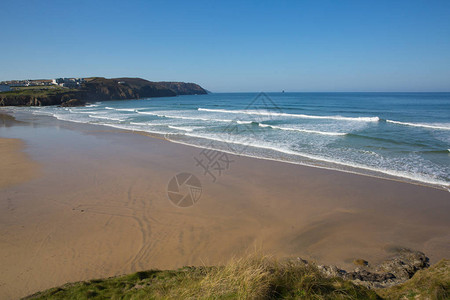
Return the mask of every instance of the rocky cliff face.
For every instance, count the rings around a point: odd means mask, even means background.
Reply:
[[[108,79],[99,77],[89,79],[77,89],[52,91],[54,90],[34,92],[29,90],[25,92],[10,92],[0,93],[0,106],[34,106],[59,105],[73,98],[79,99],[82,101],[101,101],[114,100],[137,99],[155,97],[171,97],[181,95],[206,94],[207,92],[197,84],[180,82],[152,82],[139,78],[120,78]]]
[[[84,95],[84,100],[110,100],[133,99],[152,97],[168,97],[177,96],[176,92],[172,90],[153,82],[138,78],[118,78],[114,79],[96,78],[87,82],[81,87],[81,91]]]
[[[86,102],[82,100],[76,99],[71,99],[67,101],[62,103],[61,106],[64,107],[72,107],[85,106],[86,104]]]
[[[203,94],[207,94],[207,91],[202,88],[202,87],[194,83],[174,82],[158,82],[160,85],[172,90],[178,94],[176,95],[192,95],[196,94],[199,95]]]
[[[61,92],[57,93],[52,93],[44,94],[40,93],[36,94],[28,93],[24,94],[4,93],[0,93],[0,106],[38,106],[59,105],[67,100],[75,97],[77,93],[69,92]]]

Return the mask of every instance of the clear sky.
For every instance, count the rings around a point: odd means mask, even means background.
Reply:
[[[155,81],[184,81],[195,82],[214,92],[257,91],[450,91],[450,0],[366,1],[322,0],[300,1],[143,1],[43,1],[1,0],[0,8],[0,80],[98,76],[111,77],[123,76],[140,77]]]

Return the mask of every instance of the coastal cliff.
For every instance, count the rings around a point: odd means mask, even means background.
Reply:
[[[201,94],[205,94],[208,92],[198,85],[194,83],[174,82],[158,82],[158,84],[175,92],[179,95],[184,95]]]
[[[153,82],[139,78],[118,78],[108,79],[101,77],[89,78],[77,88],[62,88],[57,86],[45,87],[29,87],[7,92],[0,93],[0,106],[37,106],[60,105],[71,99],[79,99],[82,101],[101,101],[114,100],[137,99],[155,97],[173,97],[179,95],[208,94],[205,90],[197,84],[180,82]]]

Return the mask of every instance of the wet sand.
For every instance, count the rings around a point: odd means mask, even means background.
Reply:
[[[31,160],[27,154],[23,152],[24,146],[25,148],[24,142],[18,139],[10,138],[0,138],[0,190],[18,184],[25,182],[34,178],[38,175],[38,171],[39,169],[38,164]],[[0,126],[11,126],[14,124],[19,124],[11,116],[4,114],[0,114]]]
[[[24,122],[0,126],[0,138],[16,138],[26,143],[25,154],[42,167],[38,178],[0,188],[0,298],[16,298],[68,282],[111,276],[152,268],[176,268],[184,265],[217,264],[256,249],[281,257],[298,257],[348,267],[354,258],[363,258],[372,263],[380,262],[400,246],[423,251],[434,261],[450,256],[449,192],[422,186],[334,171],[229,155],[232,163],[215,182],[198,167],[194,158],[199,158],[201,149],[172,143],[164,140],[105,127],[62,122],[50,118],[27,115],[17,117]],[[179,172],[191,172],[202,182],[202,193],[198,203],[188,208],[178,208],[167,199],[168,181]]]
[[[23,141],[16,139],[10,139],[0,138],[0,189],[4,189],[27,181],[37,176],[37,171],[38,167],[36,163],[30,160],[26,154],[22,152],[24,145]]]

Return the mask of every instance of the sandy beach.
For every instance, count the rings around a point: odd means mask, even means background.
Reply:
[[[4,116],[0,125],[0,152],[1,156],[0,193],[0,299],[16,299],[38,291],[68,282],[111,276],[152,268],[169,269],[186,265],[219,264],[234,256],[257,250],[280,257],[300,257],[322,263],[348,267],[355,258],[363,258],[372,263],[380,262],[401,247],[424,251],[433,263],[450,255],[450,220],[448,216],[450,205],[448,191],[417,185],[335,171],[231,155],[229,168],[213,181],[197,164],[195,158],[200,156],[201,149],[173,143],[141,134],[99,126],[70,123],[26,114],[16,116],[20,123]],[[168,201],[167,190],[169,179],[182,172],[192,173],[201,181],[202,195],[192,207],[181,208]]]
[[[26,156],[22,151],[24,146],[22,141],[17,139],[0,139],[0,155],[2,159],[0,163],[0,189],[2,189],[28,181],[37,175],[37,165]]]

